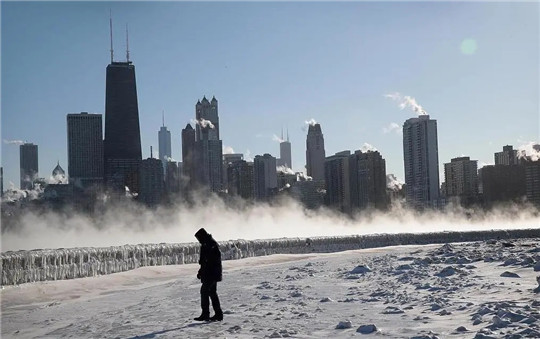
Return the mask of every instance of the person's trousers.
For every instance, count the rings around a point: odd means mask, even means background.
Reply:
[[[214,310],[216,314],[221,314],[222,312],[219,299],[217,293],[217,281],[203,281],[200,292],[201,294],[201,306],[203,314],[209,314],[209,305],[211,299],[212,305]]]

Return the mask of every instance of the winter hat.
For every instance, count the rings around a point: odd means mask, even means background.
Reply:
[[[202,240],[208,237],[208,234],[204,228],[201,228],[195,233],[195,237],[200,240]]]

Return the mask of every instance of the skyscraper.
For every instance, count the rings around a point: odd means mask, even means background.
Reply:
[[[287,139],[283,141],[283,130],[281,138],[282,140],[280,143],[280,157],[277,161],[277,165],[280,166],[284,166],[292,169],[291,144],[289,140],[289,135],[287,130]]]
[[[23,190],[31,190],[33,187],[33,181],[37,178],[38,174],[38,145],[34,145],[33,143],[25,143],[20,146],[20,188]]]
[[[165,181],[165,191],[168,195],[169,198],[172,198],[174,195],[179,193],[180,189],[180,177],[179,172],[178,163],[173,161],[166,162]]]
[[[522,200],[527,194],[527,188],[525,166],[521,165],[506,165],[500,164],[498,165],[491,165],[485,166],[480,169],[480,176],[482,191],[483,201],[486,207],[491,207],[498,203],[510,202],[511,201],[517,202]]]
[[[527,201],[528,201],[534,204],[538,207],[540,207],[540,160],[535,161],[526,161],[523,166],[525,167],[525,175],[526,193]]]
[[[326,158],[324,164],[324,170],[326,191],[325,200],[326,205],[337,209],[343,212],[350,212],[351,208],[350,183],[350,169],[349,165],[350,151],[342,151]]]
[[[150,206],[158,205],[162,201],[164,190],[164,178],[163,165],[160,160],[152,158],[148,158],[141,161],[140,172],[140,187],[139,200],[144,203]]]
[[[111,64],[107,65],[106,81],[105,124],[104,156],[105,180],[108,187],[117,192],[124,191],[126,186],[133,192],[139,192],[139,169],[142,157],[138,107],[135,72],[135,67],[129,59],[129,49],[126,50],[126,62],[113,62],[112,37],[112,22],[111,24]]]
[[[159,158],[163,164],[163,168],[166,169],[167,160],[168,161],[172,154],[171,149],[171,133],[164,124],[164,115],[163,117],[162,126],[158,132],[159,148]]]
[[[318,181],[306,180],[306,176],[298,176],[298,180],[291,188],[291,195],[297,199],[301,201],[304,206],[309,209],[314,209],[320,207],[324,203],[325,191],[325,181]]]
[[[98,185],[102,183],[103,179],[104,161],[103,149],[102,114],[90,114],[83,112],[79,114],[67,114],[67,130],[68,152],[68,172],[69,182],[80,188],[85,188],[94,185]]]
[[[230,195],[243,197],[241,198],[246,199],[253,199],[254,190],[253,186],[254,182],[253,178],[254,172],[254,164],[251,162],[247,162],[244,160],[239,160],[232,163],[227,166],[227,174],[228,178],[227,183],[228,192]]]
[[[325,158],[324,137],[321,128],[320,124],[309,125],[309,127],[306,142],[306,167],[307,175],[313,178],[313,180],[320,181],[325,181]]]
[[[192,126],[188,123],[181,133],[182,143],[182,172],[183,176],[187,179],[187,185],[191,187],[193,185],[195,178],[195,163],[194,165],[195,157],[195,131]]]
[[[416,118],[406,120],[403,126],[403,145],[406,192],[406,200],[409,205],[416,208],[435,207],[439,204],[439,176],[438,155],[437,124],[436,120],[429,118],[429,115],[420,115]]]
[[[276,159],[269,154],[255,156],[253,168],[254,174],[253,178],[254,180],[254,198],[260,200],[266,200],[272,197],[277,191],[277,182]]]
[[[371,151],[363,152],[359,150],[349,157],[350,183],[351,204],[352,208],[357,208],[361,209],[370,208],[385,209],[388,204],[386,178],[386,170],[385,161],[378,151]]]
[[[241,153],[231,153],[229,154],[223,154],[223,165],[222,178],[222,182],[223,188],[227,188],[228,186],[228,177],[227,172],[228,166],[233,164],[234,162],[238,161],[243,160],[243,154]]]
[[[446,196],[447,200],[456,200],[466,206],[475,202],[478,191],[477,160],[470,160],[470,157],[459,157],[457,158],[453,158],[450,163],[445,163],[444,168],[446,188]]]
[[[495,165],[517,165],[518,163],[517,150],[513,150],[513,146],[509,145],[505,145],[507,146],[503,146],[503,150],[502,152],[498,152],[494,153]]]
[[[222,174],[223,170],[222,151],[222,143],[219,134],[218,102],[214,96],[210,103],[204,96],[202,101],[198,101],[196,105],[196,119],[195,142],[195,163],[197,183],[208,188],[214,192],[219,192],[222,188]]]

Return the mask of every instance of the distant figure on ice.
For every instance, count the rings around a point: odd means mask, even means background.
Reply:
[[[201,228],[196,232],[195,236],[201,244],[199,265],[201,266],[196,277],[201,280],[202,284],[200,292],[201,294],[201,304],[202,312],[200,316],[194,319],[198,321],[219,321],[223,320],[223,313],[220,306],[220,302],[217,293],[217,282],[222,280],[222,271],[221,254],[218,243],[212,238],[211,234],[207,233],[205,229]],[[210,298],[211,300],[215,315],[210,317],[209,310]]]

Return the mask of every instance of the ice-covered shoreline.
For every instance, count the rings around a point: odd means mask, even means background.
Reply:
[[[194,263],[198,261],[199,244],[195,243],[173,244],[161,243],[117,246],[98,248],[46,249],[0,253],[2,276],[0,285],[16,285],[31,282],[70,279],[96,276],[122,272],[146,266],[175,265]],[[527,229],[418,233],[382,234],[301,238],[291,238],[256,240],[232,240],[220,242],[224,260],[236,259],[275,254],[295,254],[315,252],[323,253],[399,245],[412,245],[480,241],[492,239],[512,239],[540,237],[540,228]]]
[[[199,323],[191,319],[199,313],[199,281],[195,278],[198,264],[151,266],[111,275],[7,287],[0,290],[2,299],[2,338],[116,337],[129,338],[226,338],[348,338],[366,334],[391,338],[431,339],[448,338],[536,338],[540,336],[540,275],[540,238],[503,239],[445,244],[394,246],[329,253],[284,254],[224,261],[224,279],[219,285],[219,294],[225,314],[224,321],[216,323]]]

